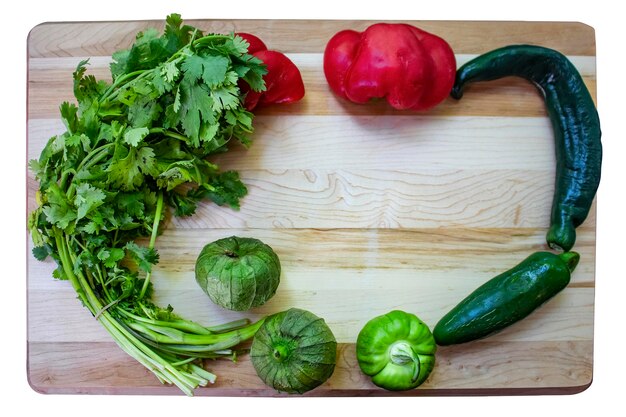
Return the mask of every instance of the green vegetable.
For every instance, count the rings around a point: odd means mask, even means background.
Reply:
[[[524,318],[557,294],[568,285],[572,273],[579,262],[580,256],[575,252],[568,252],[558,255],[548,252],[536,252],[511,269],[495,277],[478,288],[445,315],[436,325],[433,334],[438,345],[460,344],[489,336]]]
[[[551,216],[551,225],[546,237],[549,247],[568,251],[573,247],[576,239],[576,229],[587,217],[600,182],[602,154],[601,133],[599,118],[592,98],[582,78],[572,63],[562,54],[554,50],[538,46],[524,45],[510,45],[484,54],[468,62],[458,69],[452,96],[460,100],[467,84],[478,81],[487,81],[509,76],[518,76],[529,80],[535,84],[544,97],[549,117],[553,125],[556,151],[556,177]]]
[[[138,34],[132,48],[114,53],[111,66],[112,84],[86,74],[87,61],[81,61],[73,75],[76,104],[65,102],[59,107],[66,131],[49,139],[38,160],[30,161],[30,167],[41,184],[37,194],[39,207],[29,214],[28,225],[35,247],[33,254],[40,261],[49,256],[58,264],[53,277],[70,282],[84,306],[96,317],[121,348],[155,374],[162,382],[173,383],[189,396],[197,386],[215,381],[215,376],[201,367],[203,358],[236,357],[239,343],[252,337],[264,320],[251,325],[246,319],[210,329],[174,315],[171,307],[160,308],[151,301],[151,272],[159,257],[154,244],[169,205],[176,215],[191,215],[200,200],[208,199],[236,208],[246,191],[236,172],[222,172],[205,157],[226,150],[231,140],[249,145],[253,114],[245,110],[237,82],[244,79],[254,91],[265,88],[262,79],[265,69],[260,61],[247,53],[247,43],[235,35],[204,34],[191,26],[183,25],[179,15],[167,16],[165,32],[160,37],[153,28]]]
[[[362,371],[367,375],[371,377],[374,384],[385,389],[395,391],[415,389],[426,380],[433,369],[435,364],[436,343],[428,326],[415,315],[398,310],[394,310],[384,315],[376,317],[368,322],[360,332],[357,338],[356,349],[357,360]]]
[[[213,302],[227,309],[241,311],[260,306],[269,300],[275,293],[280,281],[281,266],[278,257],[269,245],[265,244],[258,239],[232,236],[212,242],[204,247],[197,258],[195,269],[196,281]]]
[[[294,308],[269,316],[253,338],[250,355],[254,367],[259,377],[268,385],[279,391],[295,394],[301,394],[316,388],[330,378],[335,368],[337,353],[337,342],[332,332],[323,319],[308,311]]]

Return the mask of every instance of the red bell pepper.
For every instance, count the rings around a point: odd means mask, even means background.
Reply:
[[[397,109],[426,110],[435,106],[444,100],[450,92],[454,82],[456,71],[456,61],[453,51],[446,41],[435,35],[408,24],[388,23],[378,23],[370,26],[364,31],[344,30],[337,33],[329,40],[324,53],[324,72],[331,90],[339,96],[356,103],[365,103],[374,98],[385,98],[390,105]]]
[[[236,34],[246,40],[249,44],[248,53],[258,58],[266,65],[267,71],[263,78],[266,85],[266,90],[261,92],[251,91],[247,85],[241,85],[242,91],[247,94],[243,105],[250,111],[256,107],[270,104],[289,103],[296,102],[303,98],[305,91],[304,84],[298,67],[288,58],[282,53],[277,51],[269,50],[260,38],[248,33],[238,33]]]

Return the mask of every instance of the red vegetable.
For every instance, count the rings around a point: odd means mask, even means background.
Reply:
[[[330,88],[339,96],[356,103],[365,103],[374,98],[385,98],[390,105],[397,109],[425,110],[433,107],[443,101],[449,94],[453,85],[456,71],[456,63],[454,53],[446,41],[439,37],[407,24],[378,23],[368,27],[364,32],[345,30],[338,32],[329,41],[324,52],[324,71]]]
[[[249,53],[258,58],[266,65],[268,73],[263,76],[266,86],[266,90],[262,92],[250,91],[247,85],[241,86],[242,90],[246,95],[244,106],[250,111],[258,106],[273,104],[296,102],[303,98],[305,91],[304,84],[298,67],[288,58],[283,53],[267,49],[266,45],[256,36],[246,33],[236,33],[250,44],[248,50]]]

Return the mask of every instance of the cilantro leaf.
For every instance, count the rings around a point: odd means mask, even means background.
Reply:
[[[113,61],[110,65],[110,69],[114,80],[122,75],[139,70],[152,68],[160,63],[165,61],[175,52],[168,47],[166,39],[158,36],[158,31],[152,27],[147,30],[140,32],[136,35],[135,43],[127,50],[118,51],[112,54]]]
[[[210,199],[212,201],[220,206],[227,205],[234,209],[239,209],[240,205],[239,202],[247,193],[247,188],[241,181],[237,172],[233,171],[227,171],[213,178],[209,184],[206,184],[198,190],[196,196]]]
[[[178,66],[178,61],[171,61],[164,64],[159,72],[159,74],[163,76],[165,81],[169,83],[176,81],[180,73]]]
[[[66,101],[61,104],[60,109],[61,116],[64,124],[69,133],[74,133],[77,131],[78,123],[78,117],[77,115],[78,109],[76,105],[72,103]]]
[[[143,218],[145,215],[145,207],[146,205],[144,201],[145,197],[145,193],[137,191],[139,192],[127,193],[118,193],[115,198],[116,208],[125,213],[126,213],[135,218]]]
[[[141,96],[134,101],[128,108],[128,120],[133,127],[151,127],[153,122],[157,120],[162,111],[162,108],[158,102],[149,96]]]
[[[83,134],[74,134],[66,137],[65,140],[65,144],[69,147],[78,147],[85,151],[89,150],[90,143],[90,139],[87,135]]]
[[[137,147],[142,140],[149,134],[149,129],[145,127],[140,127],[136,128],[127,129],[124,133],[124,142],[132,146],[133,147]]]
[[[213,111],[213,100],[210,96],[208,91],[203,85],[183,80],[180,85],[179,94],[180,92],[180,107],[176,113],[176,124],[180,123],[185,133],[191,141],[192,145],[197,147],[200,142],[200,130],[203,123],[215,124],[215,118]]]
[[[168,202],[174,209],[174,215],[178,217],[184,217],[193,215],[196,211],[198,199],[188,195],[183,195],[179,193],[174,191],[169,194],[169,198]]]
[[[131,191],[136,189],[144,182],[144,175],[148,175],[153,177],[158,174],[158,170],[154,156],[154,151],[149,147],[145,146],[138,148],[127,148],[122,145],[117,145],[114,154],[112,161],[107,170],[109,183],[114,187],[126,191]]]
[[[146,272],[151,272],[152,266],[157,264],[159,260],[159,255],[154,249],[138,245],[133,241],[127,243],[124,247],[127,253],[140,269]]]
[[[223,86],[212,90],[210,94],[212,99],[212,109],[215,111],[220,111],[228,109],[232,109],[236,108],[240,105],[240,101],[239,90],[237,86]]]
[[[39,231],[40,215],[42,211],[41,207],[40,207],[29,213],[27,221],[27,227],[31,234],[33,243],[36,247],[40,246],[44,246],[45,242],[43,234]]]
[[[74,203],[77,208],[76,220],[79,220],[83,218],[93,210],[103,204],[106,197],[105,192],[87,183],[82,183],[76,187],[76,197],[75,195]]]
[[[43,206],[42,210],[48,221],[61,229],[67,229],[71,222],[75,220],[78,216],[76,209],[71,204],[66,195],[61,190],[57,184],[51,184],[45,194],[45,198],[47,199],[47,204]]]
[[[124,248],[108,248],[104,247],[99,250],[96,256],[99,260],[103,261],[104,265],[108,268],[112,268],[117,265],[117,263],[123,259],[125,255]]]
[[[241,36],[235,35],[230,42],[232,45],[232,49],[234,54],[236,55],[240,55],[247,54],[249,46],[249,43],[243,38]]]
[[[168,50],[175,51],[181,48],[185,45],[188,44],[191,38],[191,33],[196,29],[189,25],[182,25],[183,21],[180,14],[172,13],[166,17],[166,25],[164,31],[164,36]],[[197,34],[201,36],[201,32]]]
[[[223,56],[207,55],[191,55],[185,59],[181,66],[184,74],[184,78],[191,82],[195,82],[201,79],[208,87],[216,87],[225,82],[230,63],[227,57]]]
[[[51,253],[51,249],[47,246],[35,246],[37,247],[33,247],[32,251],[33,255],[37,260],[42,261],[46,259],[49,255]]]

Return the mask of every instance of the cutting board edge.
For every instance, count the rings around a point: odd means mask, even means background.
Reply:
[[[378,389],[365,390],[327,389],[315,390],[297,397],[301,398],[314,397],[453,397],[519,396],[568,395],[576,395],[584,392],[591,386],[593,381],[579,386],[551,387],[541,388],[534,387],[518,388],[469,388],[447,389],[418,389],[407,392],[390,392]],[[40,388],[33,384],[29,377],[28,382],[31,389],[40,395],[150,395],[185,396],[177,388],[168,386],[141,388],[133,388],[121,387],[113,388],[87,387],[60,387]],[[227,397],[237,398],[241,397],[278,398],[293,398],[291,395],[279,393],[271,389],[254,390],[250,389],[217,389],[208,387],[196,390],[194,397]]]

